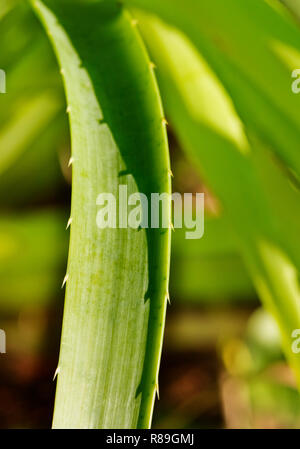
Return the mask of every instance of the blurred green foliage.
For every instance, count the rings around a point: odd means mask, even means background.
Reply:
[[[291,92],[291,71],[300,66],[300,29],[290,13],[278,0],[212,0],[208,2],[187,1],[135,0],[128,3],[160,14],[166,23],[139,11],[140,27],[154,62],[171,129],[178,142],[170,146],[176,157],[178,145],[183,150],[173,167],[176,187],[183,192],[190,189],[189,179],[176,180],[182,166],[188,158],[190,174],[195,168],[201,181],[210,187],[220,206],[212,213],[207,206],[204,238],[199,241],[186,241],[183,229],[173,233],[171,280],[170,291],[175,318],[166,334],[173,351],[172,340],[182,352],[214,345],[217,349],[215,356],[220,364],[220,393],[224,407],[224,423],[229,427],[299,427],[300,403],[294,380],[287,371],[280,343],[280,330],[284,337],[285,352],[290,356],[291,330],[300,326],[299,313],[300,224],[299,193],[300,158],[298,147],[300,136],[299,97]],[[7,74],[7,94],[0,96],[0,309],[3,316],[34,308],[50,308],[59,294],[67,256],[68,234],[65,230],[69,207],[68,172],[69,135],[62,84],[53,53],[40,25],[25,1],[2,0],[0,7],[0,31],[2,46],[0,66]],[[177,423],[176,412],[171,410],[160,415],[161,423]],[[259,296],[274,317],[256,307]],[[205,324],[197,314],[211,310],[212,320],[205,315]],[[296,2],[284,1],[297,16]],[[195,311],[195,319],[185,316],[183,309]],[[299,372],[299,355],[294,365]],[[240,397],[237,406],[231,398]],[[252,312],[244,318],[244,310]],[[168,27],[177,25],[181,31]]]

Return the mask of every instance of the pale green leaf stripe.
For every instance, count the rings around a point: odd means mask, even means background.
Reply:
[[[245,144],[242,128],[222,87],[195,49],[183,35],[165,26],[158,20],[141,21],[141,28],[158,69],[158,78],[169,118],[180,141],[189,156],[204,176],[211,187],[221,200],[237,238],[239,246],[256,288],[265,305],[275,318],[280,328],[285,352],[295,372],[300,388],[300,358],[292,352],[292,331],[300,327],[300,295],[296,269],[292,262],[286,247],[282,245],[280,221],[265,193],[252,158],[251,148]],[[227,127],[227,137],[221,127],[224,119],[228,121],[230,116],[237,127]],[[211,115],[211,100],[215,114]]]
[[[127,184],[129,193],[142,192],[148,196],[152,192],[171,192],[166,132],[163,125],[163,114],[157,88],[147,55],[130,16],[122,8],[111,3],[93,4],[75,2],[49,1],[46,6],[40,1],[34,1],[34,6],[49,33],[59,60],[66,88],[72,140],[73,182],[71,216],[72,220],[66,297],[54,417],[54,428],[124,428],[149,427],[158,379],[158,369],[162,343],[168,284],[170,233],[169,229],[136,230],[132,229],[99,229],[96,225],[97,206],[96,199],[101,192],[110,192],[118,196],[118,185]],[[165,211],[170,220],[170,201]]]
[[[58,114],[61,108],[61,103],[57,97],[51,92],[47,91],[32,99],[25,104],[19,104],[14,116],[0,129],[0,146],[1,150],[0,157],[0,175],[2,175],[18,158],[29,145],[40,135],[41,131],[45,126],[50,124]]]

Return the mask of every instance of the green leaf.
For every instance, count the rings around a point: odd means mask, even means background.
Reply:
[[[295,16],[298,19],[300,19],[300,1],[298,0],[280,0]]]
[[[150,425],[157,383],[167,299],[170,241],[170,229],[99,229],[96,224],[98,195],[103,192],[113,193],[118,200],[119,184],[127,185],[129,194],[140,192],[149,196],[151,192],[170,192],[169,156],[162,109],[153,73],[145,50],[129,14],[113,2],[97,3],[50,1],[46,5],[40,1],[32,1],[33,5],[45,26],[54,46],[63,74],[67,96],[72,142],[73,179],[72,183],[71,234],[66,289],[66,297],[54,417],[54,428],[125,428],[146,427]],[[170,201],[165,206],[165,212],[170,220]]]
[[[176,297],[177,302],[203,304],[209,306],[214,304],[252,301],[257,298],[254,289],[241,257],[238,252],[238,246],[231,228],[223,217],[207,218],[205,222],[205,232],[201,240],[185,240],[185,229],[176,229],[172,237],[172,254],[173,262],[171,266],[171,297]]]
[[[67,119],[64,108],[62,81],[57,70],[56,63],[49,41],[31,7],[26,1],[18,4],[15,8],[0,21],[0,32],[5,49],[0,56],[0,68],[6,69],[7,77],[7,91],[5,95],[0,95],[0,148],[0,203],[4,209],[27,205],[51,199],[62,186],[63,178],[59,164],[57,150],[66,147]]]
[[[300,386],[300,358],[292,352],[292,331],[300,327],[300,298],[296,267],[281,234],[286,222],[280,220],[280,215],[270,200],[267,190],[259,175],[251,146],[246,137],[241,123],[224,88],[191,43],[180,33],[157,20],[141,20],[142,29],[154,61],[158,68],[158,78],[168,116],[182,146],[220,200],[237,239],[238,244],[255,286],[266,307],[275,318],[281,331],[284,350],[294,370]]]
[[[17,1],[18,0],[4,0],[1,2],[0,9],[0,19],[2,19],[15,5]]]
[[[285,163],[299,179],[300,175],[300,154],[298,150],[298,143],[300,139],[300,97],[292,92],[292,71],[300,65],[300,31],[291,19],[263,0],[214,0],[208,1],[188,0],[126,0],[126,4],[158,14],[160,18],[180,29],[188,36],[213,69],[234,101],[236,109],[243,121],[252,132],[258,134],[262,140],[270,145],[272,149]]]
[[[26,104],[19,105],[19,109],[15,112],[15,116],[0,129],[0,144],[1,148],[0,163],[0,176],[9,168],[10,168],[22,153],[27,146],[31,144],[45,126],[49,124],[57,115],[61,107],[60,100],[51,92],[46,92],[27,102],[23,102]]]
[[[57,292],[60,286],[60,280],[64,268],[68,242],[68,238],[65,232],[65,214],[58,210],[46,209],[27,213],[1,213],[0,226],[0,306],[1,312],[18,313],[24,309],[41,308],[55,302],[53,298],[58,298]]]

